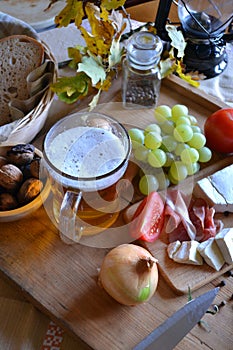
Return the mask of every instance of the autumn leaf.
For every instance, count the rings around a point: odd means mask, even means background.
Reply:
[[[109,43],[105,44],[104,39],[102,36],[93,36],[92,34],[88,33],[86,29],[81,27],[80,29],[83,36],[85,40],[89,51],[93,54],[97,56],[97,55],[101,55],[100,56],[108,54],[110,47]]]
[[[172,25],[166,25],[166,29],[171,40],[171,43],[172,47],[176,48],[178,52],[177,55],[178,58],[180,58],[184,57],[184,52],[186,45],[185,39],[184,38],[182,32]]]
[[[97,11],[97,7],[91,4],[86,6],[86,12],[91,29],[90,34],[84,27],[80,27],[81,32],[88,47],[89,51],[93,54],[103,56],[108,54],[111,46],[112,41],[114,34],[114,29],[110,21],[100,20],[99,12]]]
[[[81,96],[85,96],[88,92],[88,86],[90,82],[90,80],[86,74],[82,73],[80,73],[75,76],[69,77],[60,77],[55,83],[50,86],[51,90],[55,92],[58,96],[60,100],[65,102],[69,104],[73,103],[78,100]]]
[[[101,18],[105,21],[109,21],[109,12],[106,8],[102,7],[101,6],[100,17]]]
[[[206,76],[202,73],[197,72],[199,71],[191,71],[185,74],[188,75],[193,79],[191,80],[195,80],[198,81],[206,79]]]
[[[91,102],[89,104],[89,108],[91,112],[97,105],[100,97],[101,92],[101,88],[93,98]]]
[[[84,15],[83,7],[83,3],[82,1],[72,0],[66,0],[67,3],[63,10],[55,17],[55,24],[59,27],[65,27],[69,25],[70,23],[74,21],[76,26],[78,27],[81,25]]]
[[[124,5],[126,1],[127,0],[102,0],[101,3],[101,8],[103,8],[103,7],[109,11],[111,11],[111,10],[119,8],[119,7],[124,6]]]
[[[71,58],[73,62],[72,63],[73,68],[77,69],[76,68],[78,63],[80,63],[82,61],[83,53],[86,51],[84,47],[80,46],[75,46],[77,47],[69,47],[68,50],[68,54],[69,58]]]
[[[96,88],[101,90],[104,91],[108,91],[108,90],[110,87],[111,86],[113,77],[116,76],[116,71],[115,73],[112,69],[108,74],[106,78],[103,82],[100,82],[96,84]]]
[[[160,71],[161,77],[162,79],[173,73],[176,68],[176,59],[174,58],[168,57],[167,59],[163,60],[160,61]]]
[[[110,50],[109,61],[109,68],[111,68],[120,63],[121,61],[122,55],[124,50],[120,45],[120,44],[119,40],[113,40],[112,43]]]
[[[182,66],[180,61],[178,61],[177,64],[176,72],[179,76],[182,79],[187,82],[191,85],[195,87],[199,87],[200,83],[198,81],[194,80],[193,80],[191,76],[187,74],[184,74],[183,71]]]
[[[104,81],[106,77],[106,73],[103,66],[102,66],[92,57],[83,57],[83,59],[81,63],[79,63],[77,72],[85,72],[90,78],[92,82],[92,86],[93,84],[95,86],[99,81],[103,82]]]
[[[122,14],[118,11],[114,11],[114,9],[109,16],[110,21],[111,20],[113,28],[114,28],[115,32],[115,39],[118,40],[122,37],[121,36],[126,28],[127,26],[126,20],[125,19]]]

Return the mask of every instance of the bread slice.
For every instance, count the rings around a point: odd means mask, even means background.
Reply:
[[[22,35],[11,35],[0,40],[0,73],[1,77],[0,92],[0,126],[10,122],[11,120],[8,105],[9,101],[13,98],[16,98],[22,100],[29,98],[29,92],[27,86],[27,77],[32,71],[43,63],[44,57],[44,49],[42,44],[38,41],[28,36]]]

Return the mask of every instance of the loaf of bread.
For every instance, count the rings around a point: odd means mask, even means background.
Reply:
[[[11,121],[10,112],[8,105],[10,100],[14,98],[24,100],[30,97],[27,85],[27,77],[32,71],[43,63],[44,57],[44,49],[42,44],[38,41],[28,36],[22,35],[11,35],[0,40],[0,74],[1,78],[0,91],[0,126],[10,122]]]

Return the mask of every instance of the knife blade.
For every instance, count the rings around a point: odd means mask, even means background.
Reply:
[[[217,287],[188,302],[187,304],[177,311],[163,323],[133,348],[133,350],[162,350],[160,349],[172,350],[184,337],[201,319],[204,315],[212,303],[218,292],[220,288]]]

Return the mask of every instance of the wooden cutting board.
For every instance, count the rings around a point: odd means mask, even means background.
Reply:
[[[201,266],[197,266],[177,263],[169,258],[167,252],[166,234],[162,231],[161,237],[155,242],[151,243],[140,241],[140,243],[152,253],[158,260],[158,265],[160,273],[172,289],[178,294],[182,294],[187,293],[189,288],[193,291],[197,289],[233,268],[233,265],[225,264],[220,271],[216,271],[205,263]],[[221,169],[226,166],[233,163],[233,156],[231,157],[222,159],[199,172],[195,177],[195,181],[198,181],[199,179],[209,175],[214,172]],[[126,222],[130,222],[135,212],[141,201],[137,202],[126,209],[123,215]],[[216,214],[215,216],[223,221],[225,227],[232,227],[233,223],[232,214],[225,216],[222,214]],[[190,178],[178,187],[184,192],[189,193],[192,188],[192,183],[190,186]]]

